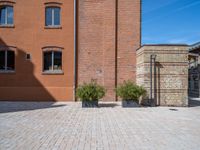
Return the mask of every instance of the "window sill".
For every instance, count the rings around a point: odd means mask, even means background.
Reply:
[[[0,70],[0,74],[15,74],[15,71],[9,71],[7,70],[3,71],[5,70]]]
[[[64,72],[62,70],[58,70],[56,71],[43,71],[42,74],[45,75],[64,75]]]
[[[60,26],[46,26],[43,28],[48,29],[62,29],[62,27]]]
[[[0,28],[14,28],[16,26],[12,25],[8,25],[4,24],[6,25],[0,25]]]

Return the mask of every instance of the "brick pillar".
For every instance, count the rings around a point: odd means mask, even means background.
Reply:
[[[116,35],[116,4],[116,0],[108,0],[104,2],[104,11],[103,9],[104,19],[103,26],[104,26],[103,45],[103,71],[104,69],[103,83],[107,90],[107,94],[105,98],[105,100],[115,100],[115,94],[114,90],[115,86],[115,69],[116,52],[115,54],[116,46],[116,39],[115,41]]]
[[[130,79],[132,80],[136,80],[136,51],[140,46],[140,0],[118,0],[118,55],[118,72],[118,84],[124,82],[122,81]]]
[[[115,45],[116,47],[115,40],[115,26],[116,28],[115,15],[116,11],[115,2],[117,0],[107,0],[101,1],[92,0],[88,1],[84,0],[80,0],[78,7],[79,12],[78,27],[78,85],[84,82],[88,82],[92,79],[96,79],[98,83],[106,87],[107,93],[105,99],[108,100],[115,100],[115,95],[114,91],[115,85]]]

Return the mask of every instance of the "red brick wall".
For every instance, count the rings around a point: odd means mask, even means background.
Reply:
[[[11,100],[72,100],[73,96],[74,60],[74,49],[73,45],[74,35],[73,0],[58,0],[62,3],[61,10],[61,23],[62,29],[44,29],[45,15],[45,2],[56,2],[53,0],[45,0],[41,1],[29,0],[19,0],[14,5],[14,28],[0,28],[0,44],[3,45],[16,47],[16,72],[12,74],[0,74],[0,99]],[[106,87],[108,91],[105,100],[115,100],[114,88],[116,83],[119,83],[126,79],[135,79],[135,52],[140,44],[140,0],[78,0],[78,39],[77,43],[78,49],[78,84],[89,81],[96,78],[98,82]],[[42,75],[42,46],[58,46],[63,47],[63,67],[64,75]],[[32,58],[30,62],[25,60],[26,53],[30,53]]]
[[[127,79],[135,79],[135,73],[136,59],[135,55],[136,50],[140,45],[140,0],[128,0],[124,1],[120,0],[80,0],[78,6],[79,10],[78,25],[78,85],[84,82],[88,82],[92,79],[96,79],[100,84],[105,86],[107,90],[106,100],[115,100],[115,94],[114,92],[115,84]]]
[[[15,73],[0,73],[0,100],[23,100],[64,101],[68,100],[69,101],[73,101],[73,89],[74,81],[73,83],[74,73],[74,8],[74,0],[19,0],[8,0],[16,2],[13,6],[14,6],[14,28],[4,28],[0,27],[0,46],[16,46],[15,55]],[[56,46],[63,47],[62,58],[63,59],[62,64],[64,74],[58,75],[44,75],[42,72],[43,65],[42,67],[43,60],[42,57],[42,47],[46,46]],[[61,29],[45,29],[45,2],[61,2]],[[31,60],[26,60],[26,53],[31,53]]]
[[[140,46],[140,0],[119,0],[118,9],[118,60],[117,58],[118,66],[117,70],[118,74],[118,83],[120,83],[127,79],[136,80],[136,51]]]

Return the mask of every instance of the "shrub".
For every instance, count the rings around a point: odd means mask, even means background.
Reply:
[[[138,101],[140,97],[146,93],[146,90],[141,86],[136,85],[135,83],[129,80],[128,81],[124,81],[123,84],[119,85],[116,89],[116,92],[117,96],[121,97],[123,100],[127,100]]]
[[[93,80],[89,83],[85,83],[77,88],[76,91],[76,96],[82,101],[97,101],[105,96],[106,91],[104,87],[99,85],[94,81]]]

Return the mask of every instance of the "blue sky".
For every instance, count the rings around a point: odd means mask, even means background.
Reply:
[[[172,44],[181,44],[183,43],[188,44],[192,44],[200,41],[200,0],[142,0],[142,44],[163,44],[167,43]]]

